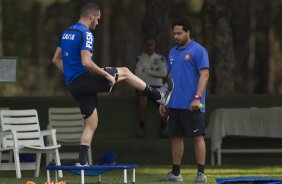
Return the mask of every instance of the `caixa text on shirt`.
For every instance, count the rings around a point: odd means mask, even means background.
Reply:
[[[75,34],[69,34],[65,33],[64,35],[63,33],[62,39],[70,40],[74,40],[75,36]]]

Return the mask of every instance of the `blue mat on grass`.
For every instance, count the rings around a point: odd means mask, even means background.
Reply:
[[[81,174],[81,170],[84,170],[84,175],[87,176],[96,176],[101,174],[107,172],[114,170],[132,169],[137,167],[137,165],[133,164],[127,164],[123,165],[119,164],[117,165],[99,165],[81,166],[77,166],[69,165],[55,166],[53,165],[46,168],[48,170],[63,170],[76,174],[80,175]]]
[[[241,183],[245,183],[262,184],[281,184],[282,182],[282,180],[273,178],[259,177],[236,177],[234,178],[216,178],[216,182],[219,184],[228,184]]]

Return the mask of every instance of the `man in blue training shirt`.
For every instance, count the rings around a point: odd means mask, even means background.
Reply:
[[[111,67],[101,68],[95,64],[92,60],[94,37],[90,30],[94,30],[98,24],[101,14],[99,6],[93,2],[89,1],[82,6],[80,14],[80,18],[78,22],[64,31],[61,37],[60,43],[54,54],[52,62],[65,76],[65,81],[71,94],[78,103],[82,114],[85,120],[85,125],[80,140],[79,163],[76,163],[76,166],[87,165],[87,152],[91,144],[93,135],[97,127],[98,119],[97,109],[98,103],[97,93],[102,92],[111,92],[115,83],[122,81],[124,81],[136,89],[142,91],[147,95],[154,99],[161,104],[166,104],[173,88],[173,83],[169,77],[168,82],[159,89],[155,89],[148,85],[142,80],[136,76],[126,67]]]
[[[184,137],[192,137],[194,144],[197,166],[198,164],[198,171],[196,177],[196,182],[206,182],[207,179],[204,173],[206,150],[204,137],[205,133],[204,117],[206,88],[209,76],[209,65],[208,54],[205,48],[195,41],[191,39],[191,25],[187,19],[180,19],[173,22],[172,27],[175,41],[177,45],[170,50],[168,61],[168,71],[174,82],[174,88],[167,106],[163,105],[160,105],[160,114],[163,116],[168,115],[167,130],[168,135],[171,139],[172,149],[172,171],[168,173],[164,180],[169,181],[183,181],[180,171],[181,162],[184,151]],[[200,104],[203,104],[203,108],[199,108]]]

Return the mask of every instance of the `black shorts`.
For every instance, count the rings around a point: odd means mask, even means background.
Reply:
[[[174,109],[169,109],[168,112],[169,118],[168,116],[167,129],[167,133],[169,137],[194,137],[200,135],[205,135],[205,113],[198,111],[191,112],[190,110]]]
[[[68,87],[71,94],[78,103],[82,114],[84,119],[86,119],[90,116],[91,116],[95,108],[98,107],[98,100],[97,93],[104,92],[110,92],[110,91],[112,87],[110,83],[107,79],[100,75],[92,73],[93,72],[85,72],[72,82],[72,84]],[[116,82],[118,78],[118,72],[116,68],[114,67],[107,67],[103,69],[112,75],[112,76],[116,76]]]

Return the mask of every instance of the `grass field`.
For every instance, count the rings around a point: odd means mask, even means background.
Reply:
[[[255,177],[266,177],[277,178],[282,179],[282,166],[244,166],[240,167],[238,166],[207,166],[205,171],[207,175],[209,184],[215,184],[215,178],[230,177],[252,176]],[[163,178],[170,169],[170,166],[139,166],[136,170],[136,184],[159,184],[172,183],[170,182],[160,182],[159,180]],[[34,172],[32,171],[22,171],[22,179],[15,179],[15,171],[1,171],[0,176],[0,184],[24,184],[26,180],[31,180],[39,184],[44,184],[46,181],[46,173],[43,167],[39,178],[32,177]],[[120,169],[116,171],[108,172],[102,175],[102,184],[116,184],[123,183],[123,173]],[[181,172],[185,182],[179,182],[187,184],[193,183],[196,172],[195,166],[183,166]],[[69,184],[80,184],[80,176],[76,175],[66,172],[64,172],[64,178],[59,180],[65,180]],[[99,177],[91,177],[89,176],[85,178],[85,184],[90,184],[97,183]],[[131,183],[131,177],[132,179],[131,171],[128,171],[128,183]],[[55,173],[51,172],[51,178],[54,179],[54,174]]]

